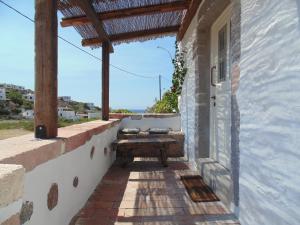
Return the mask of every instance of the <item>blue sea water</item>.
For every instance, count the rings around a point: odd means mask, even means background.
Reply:
[[[131,111],[135,113],[145,113],[145,110],[141,109],[129,109],[129,111]]]

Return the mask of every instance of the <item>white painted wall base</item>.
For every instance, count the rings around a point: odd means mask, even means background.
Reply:
[[[71,220],[84,205],[100,181],[115,159],[115,154],[109,150],[107,155],[104,154],[104,149],[106,146],[110,150],[110,145],[116,138],[118,127],[113,127],[98,135],[93,136],[91,140],[79,148],[61,156],[61,157],[49,161],[37,167],[25,175],[25,187],[23,201],[32,201],[34,206],[33,214],[30,220],[24,224],[29,225],[35,225],[39,224],[48,225],[68,225]],[[57,205],[51,212],[47,207],[47,196],[49,189],[53,183],[57,183],[59,191],[59,200]],[[79,184],[77,188],[73,188],[73,180],[76,175],[79,179]],[[95,151],[93,159],[90,158],[90,152],[93,146],[95,146]]]

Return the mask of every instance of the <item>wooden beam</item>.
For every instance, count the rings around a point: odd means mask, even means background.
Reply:
[[[197,11],[202,1],[203,0],[192,0],[189,7],[187,12],[185,16],[182,24],[180,28],[177,36],[177,40],[180,41],[182,40],[189,26]]]
[[[98,35],[98,39],[102,41],[104,41],[108,43],[110,48],[110,52],[113,52],[113,47],[105,30],[104,29],[103,23],[102,21],[98,19],[97,14],[94,9],[90,0],[72,0],[72,3],[80,7],[85,13],[87,17],[92,23]]]
[[[102,120],[108,121],[109,119],[109,67],[110,61],[109,56],[110,58],[109,49],[109,44],[108,42],[104,42],[102,45]]]
[[[50,1],[48,0],[35,0],[35,102],[34,106],[35,116],[35,137],[45,139],[57,137],[57,120],[58,116],[57,109],[57,67],[58,52],[57,37],[58,33],[57,10],[57,0]]]
[[[161,4],[143,6],[143,7],[128,8],[126,9],[116,10],[100,13],[97,14],[98,19],[102,20],[107,20],[137,16],[150,15],[156,13],[161,13],[174,11],[178,11],[187,9],[189,5],[189,1],[181,0],[179,1]],[[61,24],[62,27],[74,26],[78,25],[82,25],[91,23],[91,21],[88,17],[84,16],[78,16],[80,17],[66,18],[62,19]]]
[[[112,42],[123,41],[131,40],[133,39],[146,37],[151,36],[160,35],[164,35],[173,33],[177,33],[179,29],[179,26],[172,26],[170,27],[158,28],[154,29],[138,31],[125,33],[118,34],[114,35],[110,35],[109,38]],[[86,39],[82,40],[82,46],[89,46],[102,44],[102,42],[97,38],[94,38],[90,39]]]

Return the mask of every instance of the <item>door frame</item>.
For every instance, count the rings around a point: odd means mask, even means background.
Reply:
[[[231,18],[233,11],[231,3],[215,21],[211,26],[210,35],[210,80],[211,84],[210,89],[210,149],[210,158],[211,158],[219,162],[218,139],[218,135],[217,122],[216,124],[217,117],[215,104],[218,104],[218,98],[217,94],[218,88],[222,87],[227,94],[228,92],[228,101],[231,101],[230,96],[231,96],[231,77],[230,68],[231,48],[230,44],[231,42],[230,38],[231,34]],[[216,62],[216,57],[218,57],[218,33],[227,23],[227,28],[226,32],[227,36],[227,49],[226,78],[225,82],[219,83],[218,69],[218,65]],[[226,129],[225,137],[226,141],[225,145],[228,149],[229,152],[227,157],[229,158],[228,162],[221,164],[230,171],[231,167],[231,153],[230,155],[231,149],[231,102],[228,102],[228,113],[224,119],[224,120],[228,120],[224,129]]]

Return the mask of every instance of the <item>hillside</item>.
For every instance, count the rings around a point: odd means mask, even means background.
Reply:
[[[13,89],[6,89],[6,100],[4,101],[0,101],[0,119],[21,119],[22,117],[21,113],[25,110],[33,110],[34,106],[34,102],[28,100],[24,98],[24,91],[17,90]],[[89,112],[98,112],[102,110],[100,108],[95,106],[91,107],[88,103],[73,101],[65,101],[59,97],[58,102],[58,107],[61,107],[66,108],[71,111],[75,111],[75,113],[78,113],[85,114]],[[31,90],[27,90],[32,93],[33,93]]]

